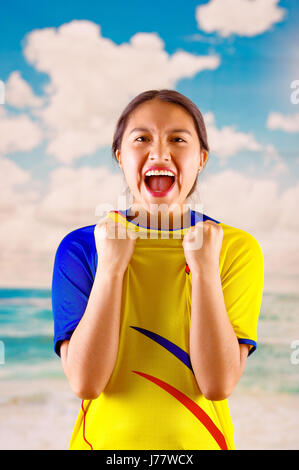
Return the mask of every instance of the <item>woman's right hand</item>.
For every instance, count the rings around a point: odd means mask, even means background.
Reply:
[[[137,233],[124,226],[120,223],[106,217],[97,224],[94,230],[94,234],[98,258],[98,267],[110,272],[124,274],[127,268],[134,251],[136,240],[138,237]]]

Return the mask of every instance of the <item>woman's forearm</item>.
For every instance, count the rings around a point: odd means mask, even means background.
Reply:
[[[227,314],[223,294],[220,275],[218,265],[203,266],[202,270],[192,275],[192,295],[190,341],[190,359],[197,382],[204,396],[209,399],[214,400],[219,400],[227,398],[232,391],[240,376],[240,347],[236,336]]]
[[[114,367],[117,357],[119,341],[121,303],[123,278],[124,273],[108,272],[99,268],[97,270],[87,306],[83,316],[72,335],[68,345],[66,357],[63,366],[71,387],[75,394],[83,399],[93,399],[100,395],[108,382]]]

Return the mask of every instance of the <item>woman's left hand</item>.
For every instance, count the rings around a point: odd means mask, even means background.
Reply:
[[[223,238],[223,229],[218,223],[209,220],[197,222],[195,226],[190,228],[184,237],[182,244],[183,245],[186,261],[192,274],[199,272],[203,266],[216,266],[219,270],[219,259]]]

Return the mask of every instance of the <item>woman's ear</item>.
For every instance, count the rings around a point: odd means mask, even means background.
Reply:
[[[201,163],[202,169],[205,165],[206,161],[208,157],[208,151],[204,149],[202,149],[201,152]]]
[[[120,152],[118,148],[115,153],[116,157],[118,161],[119,166],[121,167],[120,156]]]

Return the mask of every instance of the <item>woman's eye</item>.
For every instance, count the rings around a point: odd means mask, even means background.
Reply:
[[[141,141],[137,139],[146,139],[146,137],[144,136],[138,136],[140,137],[136,138],[136,141],[142,142]],[[176,137],[172,140],[180,140],[181,142],[185,142],[184,141],[183,139],[179,137]]]

